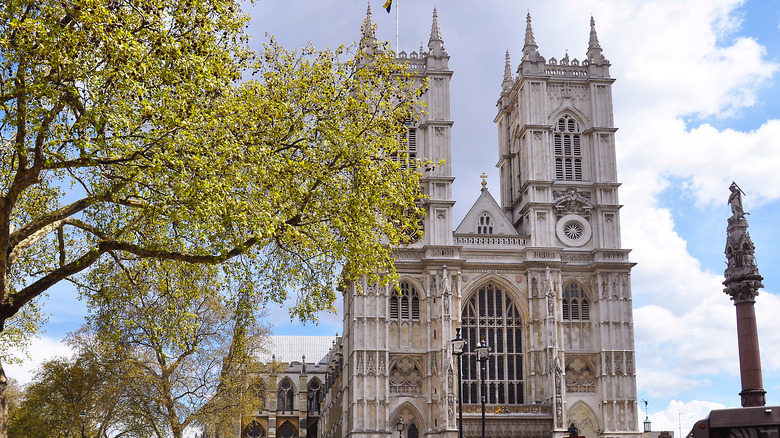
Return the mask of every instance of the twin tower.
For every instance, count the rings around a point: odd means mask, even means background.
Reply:
[[[521,60],[514,70],[507,52],[497,105],[497,165],[500,170],[500,198],[494,198],[483,180],[481,191],[461,224],[453,229],[452,160],[453,121],[450,116],[450,81],[453,75],[435,9],[427,50],[397,55],[416,74],[427,77],[426,114],[409,126],[409,148],[418,156],[445,163],[426,173],[421,185],[426,196],[423,238],[396,251],[396,265],[401,277],[400,291],[368,284],[344,290],[344,333],[331,357],[317,435],[323,438],[393,438],[458,438],[458,362],[451,349],[458,327],[468,344],[461,358],[463,438],[481,438],[482,400],[484,396],[487,437],[564,437],[572,433],[590,438],[638,436],[638,417],[629,250],[621,248],[618,191],[610,65],[602,52],[592,17],[587,50],[582,59],[547,59],[539,53],[528,14]],[[482,339],[491,347],[483,388],[474,346]],[[370,8],[363,27],[363,38],[374,38]]]

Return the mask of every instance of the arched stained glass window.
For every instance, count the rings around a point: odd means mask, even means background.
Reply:
[[[479,365],[474,348],[483,336],[492,350],[487,366],[487,404],[522,404],[524,399],[523,378],[522,320],[517,307],[508,295],[494,284],[488,284],[478,289],[466,302],[462,314],[462,328],[468,343],[468,350],[463,356],[463,402],[469,404],[480,403],[479,393],[480,389]]]

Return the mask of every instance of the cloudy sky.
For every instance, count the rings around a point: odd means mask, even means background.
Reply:
[[[517,61],[522,50],[526,13],[530,11],[539,52],[547,58],[584,58],[588,41],[590,16],[594,16],[601,45],[612,66],[615,119],[621,188],[623,245],[632,250],[634,311],[637,360],[638,400],[648,400],[653,429],[687,433],[693,422],[714,408],[739,406],[740,387],[734,307],[722,290],[728,187],[733,180],[742,187],[759,269],[766,280],[756,304],[767,404],[780,406],[780,251],[773,245],[780,240],[780,105],[780,0],[714,0],[596,1],[440,0],[436,7],[452,71],[453,163],[455,175],[456,224],[479,194],[480,174],[486,171],[493,194],[498,198],[496,128],[492,122],[503,73],[505,50]],[[257,0],[245,8],[252,18],[249,30],[258,51],[269,33],[290,49],[311,42],[320,49],[355,42],[366,10],[366,0]],[[34,357],[64,351],[57,339],[81,323],[84,311],[68,290],[55,290],[48,308],[53,313],[45,335],[34,343]],[[394,0],[400,11],[399,49],[412,52],[428,41],[434,0]],[[277,334],[334,334],[341,331],[340,316],[324,315],[319,326],[289,324],[283,317],[276,321]],[[385,0],[371,0],[378,36],[395,44],[395,11],[389,15],[381,8]],[[25,381],[28,366],[7,369],[9,376]]]

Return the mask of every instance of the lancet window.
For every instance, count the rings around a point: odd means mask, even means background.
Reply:
[[[510,297],[497,285],[487,284],[479,289],[467,300],[462,313],[462,328],[468,343],[468,350],[462,357],[463,386],[463,402],[469,404],[480,404],[480,379],[479,372],[480,366],[474,349],[483,337],[486,343],[492,348],[486,367],[487,374],[486,379],[487,383],[486,402],[490,404],[522,404],[524,398],[523,375],[522,320],[517,307]]]
[[[581,286],[576,281],[571,281],[564,286],[562,305],[562,316],[564,320],[575,321],[586,321],[590,319],[589,313],[589,302],[587,296]]]
[[[579,124],[575,119],[568,115],[563,115],[554,126],[554,130],[555,170],[556,180],[579,181],[583,180],[582,165],[581,136],[581,130]]]
[[[420,299],[416,288],[407,282],[401,282],[400,287],[400,293],[393,292],[390,298],[390,319],[395,320],[419,320],[420,314]]]

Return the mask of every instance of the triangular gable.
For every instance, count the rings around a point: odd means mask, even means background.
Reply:
[[[477,234],[500,235],[518,235],[512,224],[506,217],[500,207],[489,192],[485,186],[481,194],[471,208],[455,231],[455,234]],[[482,219],[484,214],[490,218],[488,223]]]

